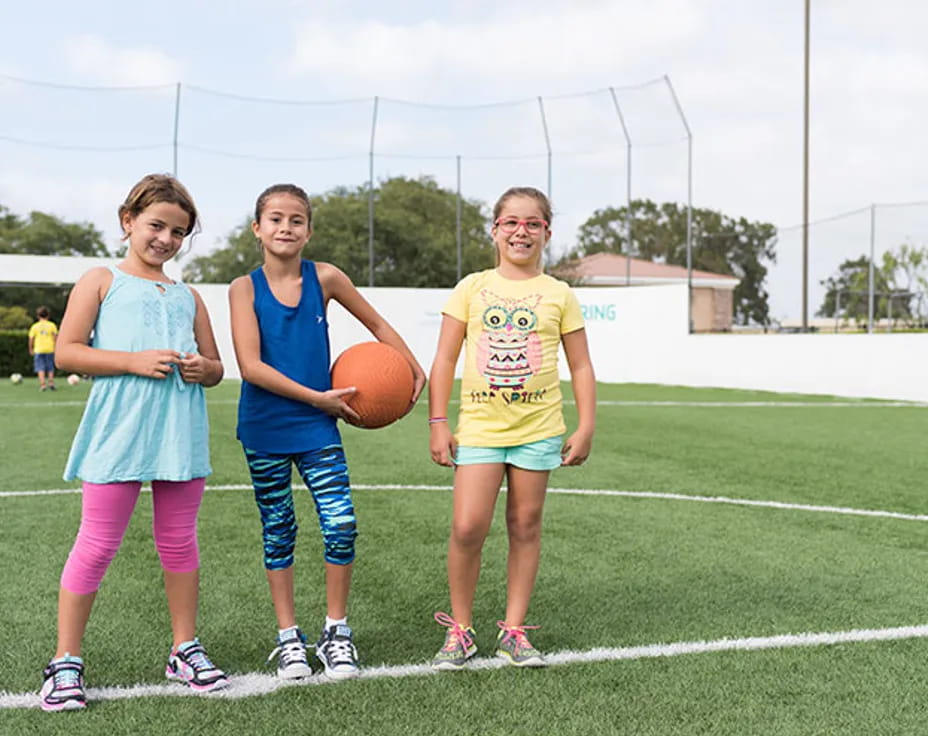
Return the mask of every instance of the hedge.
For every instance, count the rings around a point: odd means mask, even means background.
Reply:
[[[34,374],[32,362],[28,349],[28,330],[0,330],[0,377],[9,375],[17,372],[27,376]]]

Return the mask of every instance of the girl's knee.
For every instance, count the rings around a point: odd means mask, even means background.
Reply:
[[[455,521],[452,525],[452,529],[451,538],[453,543],[461,547],[481,547],[485,540],[489,530],[483,523],[464,521]]]
[[[298,525],[293,515],[287,515],[283,518],[274,519],[270,524],[268,519],[264,521],[262,530],[265,568],[269,570],[282,569],[292,566],[294,559],[294,552],[296,544]]]
[[[97,591],[103,578],[118,550],[120,540],[106,541],[88,539],[79,535],[71,551],[63,569],[60,581],[62,587],[73,593],[80,594],[89,594]]]
[[[507,515],[507,531],[510,540],[515,542],[530,543],[540,540],[542,524],[542,515],[533,513],[531,514],[511,515]]]
[[[175,541],[168,541],[161,539],[156,539],[156,549],[163,569],[172,572],[189,572],[199,568],[199,552],[197,539],[195,535],[191,538]]]
[[[348,517],[344,517],[323,526],[324,558],[326,562],[339,565],[345,565],[351,563],[355,556],[355,541],[357,537],[356,519],[353,514]]]

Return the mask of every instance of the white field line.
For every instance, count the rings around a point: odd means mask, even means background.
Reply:
[[[596,406],[661,407],[731,408],[870,408],[927,407],[928,403],[897,401],[832,401],[812,402],[790,401],[739,401],[735,402],[719,401],[715,402],[707,401],[642,401],[598,400]],[[574,404],[574,401],[564,401],[568,404]]]
[[[632,660],[731,651],[752,651],[921,638],[928,638],[928,624],[877,629],[861,629],[832,632],[789,634],[765,637],[726,638],[710,641],[694,641],[612,648],[600,647],[585,651],[566,650],[547,655],[548,663],[553,666]],[[197,696],[214,698],[237,699],[267,694],[288,687],[334,684],[320,673],[300,681],[284,681],[271,674],[253,672],[244,674],[231,674],[229,688],[202,696],[177,683],[144,684],[122,687],[87,688],[87,696],[90,701],[115,700],[143,697]],[[362,667],[359,680],[429,676],[438,674],[426,664]],[[0,709],[39,708],[38,693],[11,693],[0,690]],[[478,658],[468,663],[468,669],[487,670],[508,666],[503,660],[496,658]]]
[[[721,504],[809,512],[830,513],[844,515],[885,518],[908,521],[928,522],[928,514],[914,514],[874,509],[862,509],[850,507],[840,507],[718,496],[691,495],[687,494],[643,491],[631,491],[596,489],[549,488],[547,493],[563,495],[579,495],[606,496]],[[385,484],[370,485],[352,484],[353,490],[417,490],[450,491],[452,486]],[[19,491],[0,491],[0,498],[80,494],[80,488]],[[253,486],[240,484],[207,486],[208,491],[237,490],[251,490]],[[150,492],[150,488],[145,487],[142,492]]]
[[[809,401],[687,401],[683,400],[675,401],[597,400],[597,406],[642,407],[745,408],[923,408],[928,406],[926,402],[865,400]],[[81,400],[54,401],[0,402],[0,409],[15,408],[31,408],[84,406],[87,401]],[[207,402],[211,405],[224,405],[237,404],[239,399],[212,399]],[[564,404],[575,405],[575,401],[564,399]],[[458,400],[453,400],[449,403],[458,404]]]

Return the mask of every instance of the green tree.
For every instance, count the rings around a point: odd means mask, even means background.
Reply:
[[[381,183],[374,191],[374,282],[376,286],[429,287],[450,287],[457,281],[456,212],[457,202],[455,193],[441,188],[430,178],[411,179],[393,178]],[[369,279],[368,192],[365,185],[353,189],[341,187],[313,198],[313,235],[306,249],[306,256],[314,260],[331,262],[341,268],[358,287],[368,285]],[[193,259],[184,270],[185,279],[197,282],[226,283],[260,265],[262,258],[251,230],[251,217],[229,235],[226,246],[206,256]],[[479,201],[463,200],[461,210],[462,274],[493,266],[495,250],[487,231],[487,218]]]
[[[928,247],[917,247],[904,243],[896,250],[885,251],[874,268],[874,319],[904,320],[907,324],[926,319],[924,294],[928,287]],[[823,317],[831,317],[848,320],[853,319],[859,324],[866,324],[869,316],[870,259],[863,255],[855,259],[848,259],[840,264],[837,273],[819,282],[826,290],[823,301],[816,314]]]
[[[739,324],[769,324],[768,294],[764,284],[768,270],[766,263],[775,263],[776,230],[772,224],[730,217],[720,212],[706,209],[692,209],[693,268],[736,277],[741,280],[734,292],[734,321]],[[685,206],[675,203],[656,203],[650,200],[633,200],[631,204],[632,224],[631,255],[649,260],[678,265],[686,265],[687,210]],[[626,252],[626,207],[597,209],[579,228],[577,244],[561,262],[566,263],[594,253],[607,252],[622,254]]]
[[[24,219],[0,204],[0,254],[37,255],[90,256],[104,257],[110,255],[104,243],[102,233],[89,223],[68,223],[53,215],[34,210]],[[31,316],[39,305],[46,305],[51,311],[53,321],[60,321],[71,285],[55,286],[13,286],[0,288],[0,306],[20,306]]]
[[[68,223],[53,215],[36,211],[31,212],[26,218],[21,218],[12,213],[0,204],[0,253],[14,254],[84,256],[104,257],[111,255],[104,243],[102,233],[89,223]]]
[[[867,256],[846,260],[840,264],[836,273],[819,283],[827,290],[816,315],[822,317],[838,317],[846,319],[854,319],[858,324],[866,323],[869,314],[868,297],[870,260]],[[875,291],[885,293],[888,289],[887,282],[884,274],[875,268],[874,274]],[[875,310],[879,307],[875,303]]]
[[[251,217],[246,217],[243,223],[228,235],[226,245],[213,251],[210,255],[196,257],[183,267],[183,277],[185,281],[204,283],[228,283],[239,276],[247,273],[261,265],[262,257],[255,237],[251,229]]]

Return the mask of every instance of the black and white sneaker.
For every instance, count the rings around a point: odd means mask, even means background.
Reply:
[[[78,710],[86,707],[86,699],[84,687],[83,660],[79,657],[70,656],[67,652],[63,657],[52,660],[43,672],[44,682],[40,694],[40,705],[44,711]]]
[[[226,674],[212,663],[198,639],[195,638],[171,650],[165,671],[165,675],[167,679],[179,682],[198,692],[207,692],[224,688],[228,686],[229,682]]]
[[[339,680],[355,678],[359,675],[357,651],[352,641],[352,630],[346,625],[333,625],[327,629],[323,629],[320,639],[315,645],[316,656],[324,666],[324,672],[327,677],[334,680]]]
[[[278,656],[277,676],[282,679],[297,679],[312,676],[312,671],[307,658],[306,635],[297,627],[292,627],[277,637],[277,646],[270,654],[267,661],[271,662],[275,656]]]

